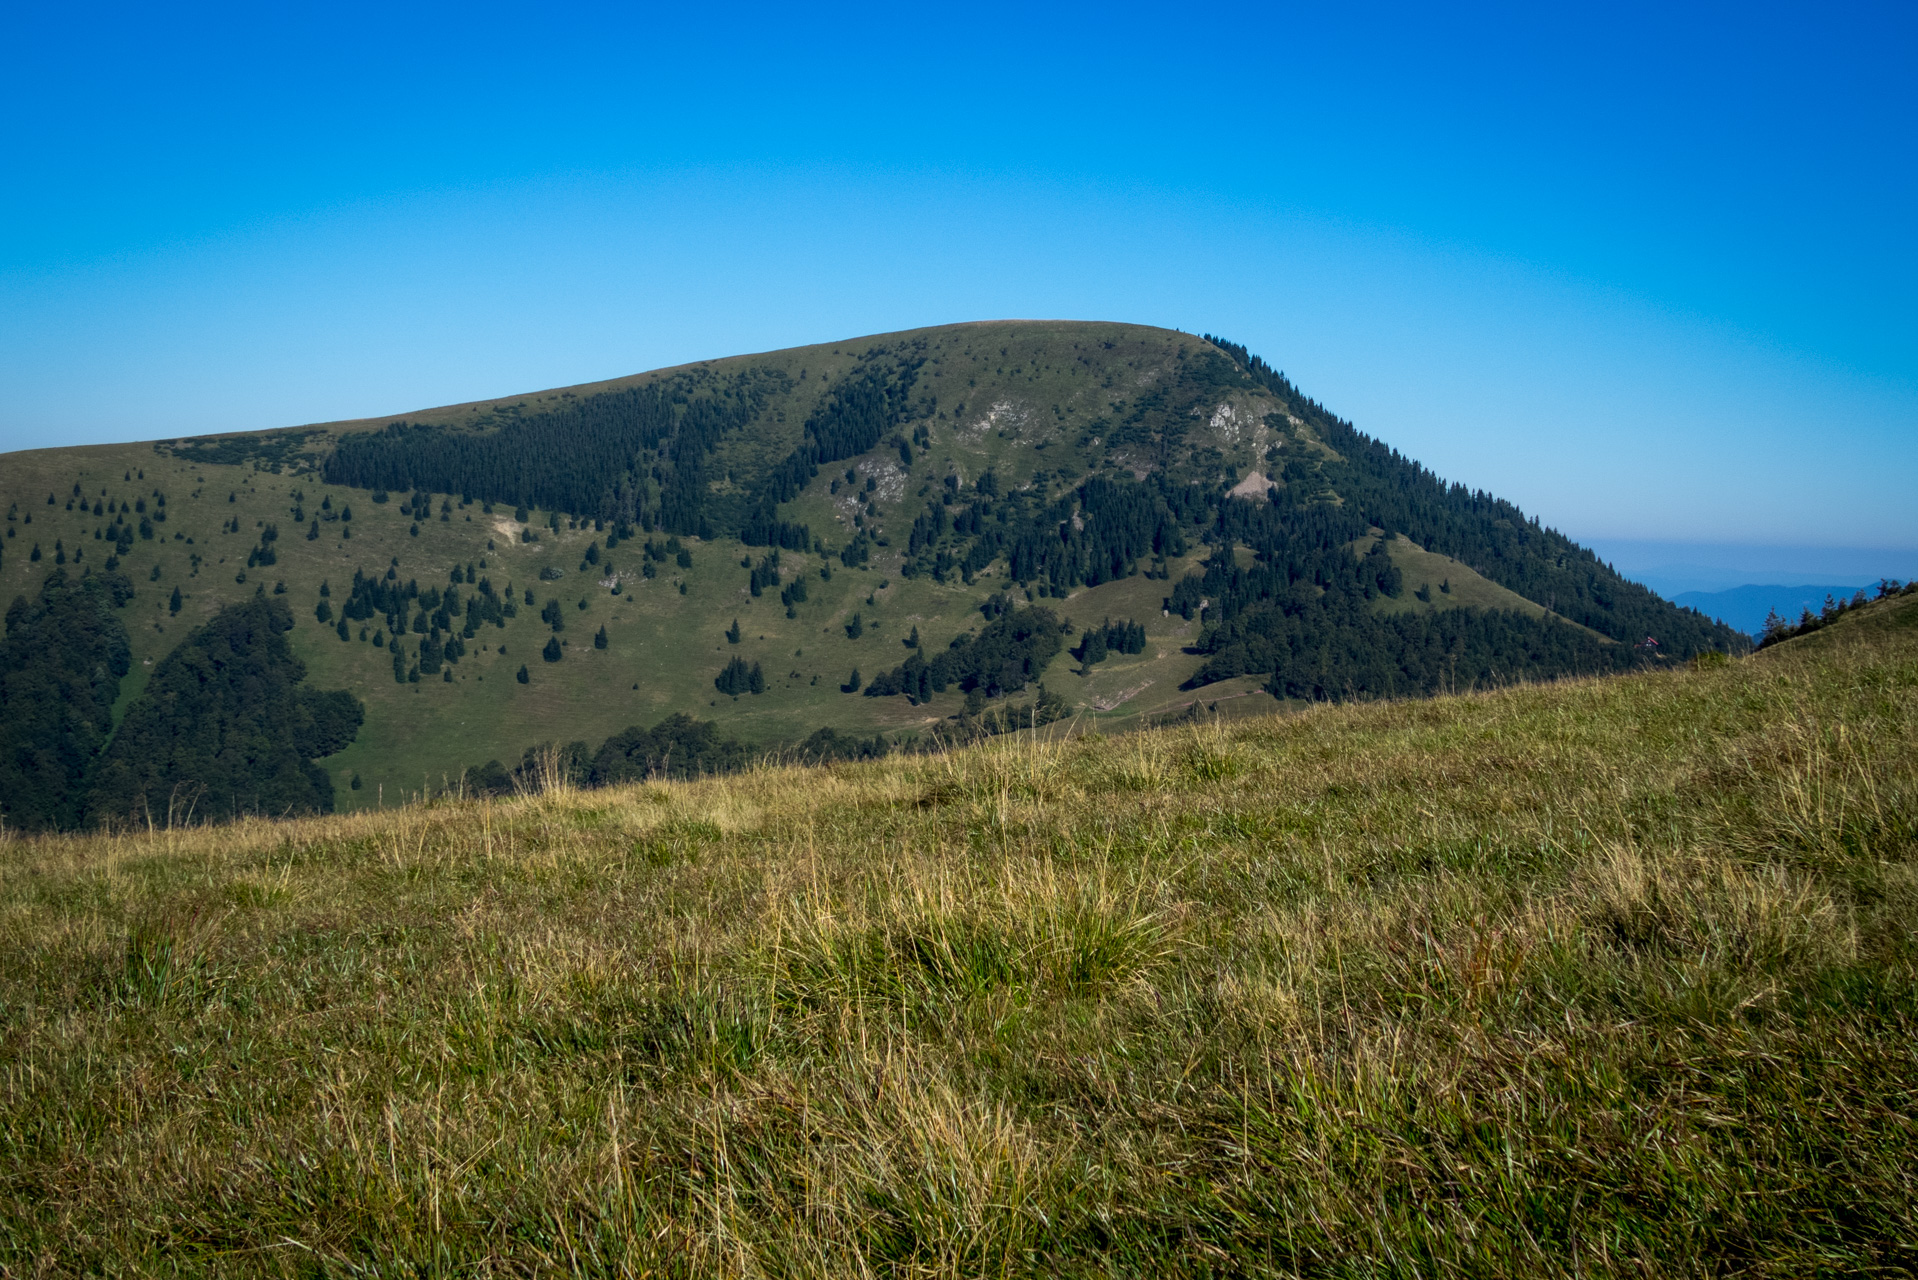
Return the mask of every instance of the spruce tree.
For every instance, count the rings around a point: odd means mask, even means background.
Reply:
[[[751,670],[743,660],[735,655],[715,678],[714,685],[721,693],[734,696],[749,691],[751,679]]]
[[[556,636],[549,636],[547,642],[542,651],[542,656],[545,661],[552,663],[560,661],[563,655],[560,643]]]

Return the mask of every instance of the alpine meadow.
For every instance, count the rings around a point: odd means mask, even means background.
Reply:
[[[1510,502],[1437,476],[1315,401],[1230,340],[1110,322],[987,322],[708,361],[612,381],[361,421],[0,456],[6,632],[0,655],[0,1276],[1797,1276],[1918,1273],[1918,590],[1895,582],[1752,640],[1652,593]]]

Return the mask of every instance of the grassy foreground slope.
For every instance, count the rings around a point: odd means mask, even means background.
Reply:
[[[770,769],[730,779],[126,837],[17,838],[0,850],[0,1272],[773,1274],[1903,1274],[1918,1263],[1918,598],[1905,595],[1741,662],[1410,703],[1354,705],[1107,739],[996,741],[976,750],[817,770]]]

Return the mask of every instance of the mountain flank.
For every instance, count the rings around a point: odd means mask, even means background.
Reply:
[[[8,532],[0,548],[0,592],[32,602],[54,568],[76,579],[117,573],[132,589],[118,609],[130,658],[112,707],[117,725],[177,644],[228,608],[261,598],[282,602],[293,625],[283,638],[313,689],[348,691],[365,709],[352,741],[318,761],[339,807],[365,807],[447,787],[495,760],[508,772],[542,742],[589,761],[615,736],[677,718],[712,725],[734,760],[811,741],[905,750],[1059,716],[1116,729],[1216,706],[1221,714],[1648,668],[1711,650],[1745,652],[1747,638],[1653,595],[1507,501],[1437,478],[1303,394],[1282,374],[1234,343],[1141,325],[990,321],[710,361],[609,381],[347,424],[13,454],[0,460]]]

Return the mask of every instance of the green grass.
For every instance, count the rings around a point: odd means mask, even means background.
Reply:
[[[1403,536],[1395,536],[1387,551],[1403,576],[1403,592],[1398,598],[1380,598],[1374,605],[1382,612],[1406,612],[1464,608],[1514,611],[1533,617],[1545,617],[1551,610],[1485,578],[1457,559],[1423,549]],[[1370,550],[1372,539],[1368,539],[1359,547],[1360,555]],[[1431,599],[1419,601],[1416,592],[1425,590]]]
[[[1189,1275],[1908,1275],[1918,1260],[1918,604],[1907,596],[1742,662],[1409,703],[1325,708],[1102,738],[998,740],[965,752],[819,770],[769,768],[731,779],[138,835],[15,839],[0,849],[0,1274]]]

